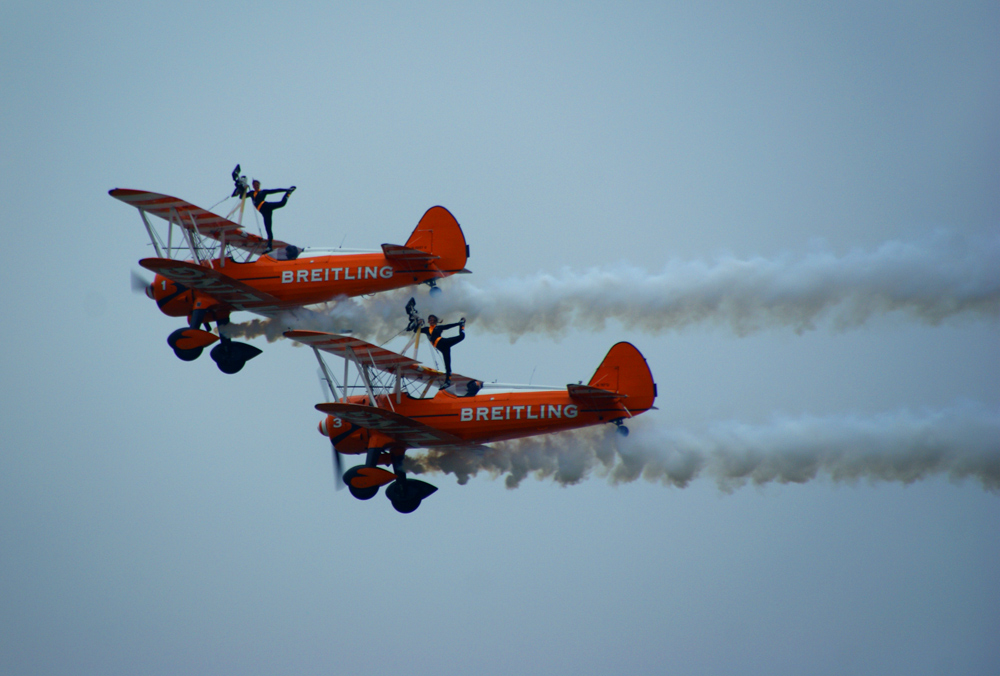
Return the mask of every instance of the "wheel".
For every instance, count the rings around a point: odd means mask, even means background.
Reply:
[[[358,465],[345,472],[343,476],[343,480],[350,492],[356,499],[363,500],[368,500],[375,496],[379,490],[379,486],[363,487],[357,487],[352,484],[352,479],[358,476],[358,470],[363,468],[363,465]]]
[[[217,361],[217,365],[220,371],[227,374],[234,374],[240,371],[246,363],[245,361],[231,360],[227,360],[223,361]]]
[[[439,295],[442,291],[439,287],[434,286],[430,288],[430,295],[433,296]]]
[[[422,501],[418,498],[411,498],[413,499],[408,499],[392,501],[393,506],[399,513],[411,513],[419,507]]]
[[[435,492],[437,488],[425,482],[414,479],[405,479],[391,484],[386,488],[386,496],[391,502],[394,508],[401,513],[411,513],[419,507],[423,499]]]
[[[626,438],[629,434],[629,429],[625,426],[620,424],[617,428],[617,433],[621,436]]]
[[[231,341],[224,341],[212,349],[210,353],[211,358],[215,361],[220,371],[227,374],[234,374],[241,370],[245,364],[245,360],[240,358],[232,347]]]
[[[360,500],[368,500],[375,496],[378,492],[379,488],[378,486],[366,488],[357,488],[349,483],[347,485],[350,492],[354,497]]]
[[[183,349],[174,348],[175,355],[181,360],[190,362],[196,360],[201,354],[204,348],[196,348],[183,350]]]
[[[248,360],[260,354],[260,350],[250,345],[233,341],[224,341],[212,349],[210,355],[222,372],[228,374],[234,374],[240,371]]]

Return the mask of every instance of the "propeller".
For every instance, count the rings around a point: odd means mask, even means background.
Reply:
[[[341,455],[337,450],[331,438],[331,447],[334,475],[336,487],[338,491],[344,488],[342,461]],[[317,368],[317,374],[321,387],[322,395],[326,401],[335,401],[336,399],[327,381],[321,368]]]
[[[331,440],[331,442],[334,474],[336,490],[340,490],[344,488],[345,484],[343,480],[343,471],[341,454],[336,449]]]
[[[134,271],[130,271],[131,275],[131,289],[133,293],[145,293],[149,295],[147,291],[148,288],[152,282],[148,279],[139,274],[133,270]]]

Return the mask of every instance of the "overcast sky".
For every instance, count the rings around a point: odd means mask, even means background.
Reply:
[[[691,3],[691,8],[619,3],[14,3],[0,7],[0,162],[5,220],[0,481],[0,672],[7,674],[254,674],[406,671],[413,674],[1000,673],[1000,486],[1000,7],[995,3]],[[221,374],[210,359],[180,363],[164,342],[180,322],[129,290],[128,273],[152,251],[136,211],[106,195],[115,186],[163,192],[207,208],[228,197],[235,163],[269,187],[299,187],[275,219],[275,236],[302,245],[374,248],[404,241],[426,209],[440,203],[456,215],[471,246],[470,275],[442,284],[445,320],[469,315],[468,339],[454,350],[454,370],[487,380],[558,385],[587,380],[612,344],[627,339],[644,352],[659,387],[658,409],[639,418],[609,467],[597,459],[609,446],[601,430],[540,446],[504,445],[505,462],[470,478],[428,473],[438,490],[412,515],[397,514],[382,495],[364,503],[334,489],[328,442],[316,432],[320,394],[312,352],[281,341],[251,340],[265,352],[234,377]],[[408,296],[364,300],[362,324]]]

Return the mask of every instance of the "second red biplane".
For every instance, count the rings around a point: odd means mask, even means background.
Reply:
[[[157,256],[139,261],[141,266],[157,274],[151,284],[139,284],[165,315],[188,318],[188,326],[174,331],[167,341],[181,360],[194,361],[207,346],[221,339],[210,355],[224,373],[235,373],[261,350],[210,332],[210,321],[225,327],[233,312],[244,310],[274,318],[285,312],[342,297],[351,297],[425,283],[434,291],[438,279],[464,272],[469,250],[460,225],[447,209],[435,205],[424,214],[404,245],[382,244],[380,252],[347,252],[337,249],[304,249],[275,239],[273,251],[265,252],[266,242],[228,219],[173,197],[139,190],[113,189],[108,194],[138,209]],[[168,222],[166,238],[153,228],[146,215],[158,216]],[[175,241],[175,225],[180,230]]]
[[[657,392],[650,369],[641,353],[631,343],[621,342],[612,347],[587,384],[570,384],[564,389],[520,391],[512,386],[501,386],[509,391],[484,392],[484,382],[453,373],[450,385],[429,396],[430,388],[444,384],[445,374],[401,354],[354,338],[335,334],[299,330],[286,332],[286,337],[313,347],[334,401],[315,405],[326,417],[319,425],[320,432],[331,439],[336,474],[340,478],[340,454],[363,455],[366,461],[342,474],[354,498],[369,500],[387,483],[386,495],[398,512],[412,512],[437,488],[425,482],[407,477],[403,467],[406,450],[413,449],[481,453],[486,443],[608,423],[616,425],[621,434],[629,433],[623,422],[652,408]],[[338,382],[318,351],[344,358],[344,383]],[[354,364],[363,394],[348,395],[348,365]],[[379,465],[391,466],[390,472]]]

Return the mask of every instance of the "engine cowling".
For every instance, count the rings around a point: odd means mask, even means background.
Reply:
[[[185,286],[157,274],[151,284],[146,287],[145,292],[148,297],[156,301],[161,312],[172,317],[182,317],[190,315],[193,310],[196,301],[194,291]]]
[[[369,433],[367,429],[356,426],[332,415],[328,415],[319,422],[318,429],[321,435],[329,437],[339,452],[352,454],[366,452],[368,444]]]

